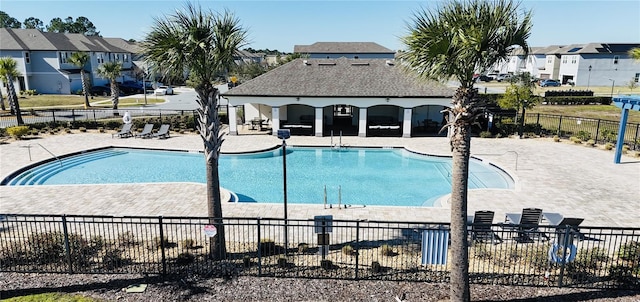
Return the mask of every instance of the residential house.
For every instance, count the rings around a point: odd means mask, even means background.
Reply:
[[[353,59],[394,59],[395,52],[376,43],[372,42],[317,42],[311,45],[294,45],[294,53],[306,54],[311,59],[336,59],[342,57]]]
[[[137,52],[137,46],[121,38],[108,38],[78,34],[72,34],[44,32],[34,29],[22,29],[0,28],[0,57],[13,57],[17,62],[18,71],[21,75],[16,80],[16,90],[35,90],[39,93],[54,94],[72,94],[82,89],[80,74],[81,68],[72,64],[68,60],[74,52],[88,52],[90,56],[89,63],[83,67],[87,73],[92,85],[102,85],[108,83],[108,79],[99,77],[96,72],[98,66],[106,62],[115,61],[122,62],[123,68],[122,81],[135,78],[132,69],[132,54]]]
[[[514,74],[520,72],[529,72],[533,77],[541,79],[552,79],[559,80],[563,84],[571,84],[584,87],[597,86],[626,86],[631,80],[638,82],[640,77],[640,64],[628,56],[628,51],[635,47],[640,47],[640,43],[587,43],[589,44],[555,45],[542,48],[533,46],[525,60],[524,53],[521,49],[515,49],[511,55],[504,61],[500,62],[490,69],[489,72]]]

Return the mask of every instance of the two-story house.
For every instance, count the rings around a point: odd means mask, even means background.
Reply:
[[[10,57],[17,61],[17,68],[20,75],[16,79],[16,90],[35,90],[39,93],[56,94],[69,94],[76,93],[82,89],[80,74],[81,68],[70,63],[69,59],[74,52],[89,52],[90,60],[83,68],[86,72],[92,85],[102,85],[108,83],[108,79],[98,77],[96,70],[104,62],[117,61],[121,62],[123,71],[121,81],[136,78],[133,74],[132,54],[136,52],[137,47],[132,43],[120,38],[107,38],[74,34],[44,32],[34,29],[22,29],[0,28],[0,57]]]

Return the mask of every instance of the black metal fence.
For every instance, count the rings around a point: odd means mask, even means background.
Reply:
[[[325,220],[316,219],[298,220],[267,219],[253,218],[225,218],[222,224],[212,225],[208,218],[170,217],[60,216],[56,215],[0,215],[0,271],[27,272],[102,273],[193,274],[209,276],[228,276],[241,275],[316,278],[399,280],[430,282],[447,282],[449,278],[448,245],[449,225],[444,223]],[[534,236],[524,236],[517,225],[494,225],[489,228],[469,228],[470,278],[471,283],[602,288],[638,288],[640,284],[640,228],[562,227],[540,226]],[[220,232],[224,227],[226,254],[223,260],[213,260],[209,257],[214,233]]]
[[[576,137],[585,143],[592,139],[595,144],[616,143],[619,127],[619,121],[615,121],[568,116],[536,113],[525,114],[525,123],[524,132],[539,135],[556,135],[562,138]],[[517,133],[519,126],[515,123],[516,119],[515,114],[498,114],[493,117],[494,124],[498,128],[493,130],[501,131],[508,135]],[[640,124],[636,123],[627,123],[624,138],[624,143],[632,150],[640,150]]]
[[[197,112],[193,110],[152,109],[141,107],[135,107],[133,108],[109,109],[58,109],[36,110],[22,110],[22,116],[25,124],[50,123],[58,123],[62,122],[66,123],[87,122],[95,122],[114,119],[121,122],[126,111],[133,117],[157,117],[161,119],[172,116],[196,116]],[[0,128],[4,128],[17,125],[15,116],[8,115],[0,117]],[[220,106],[220,114],[226,116],[226,107]]]

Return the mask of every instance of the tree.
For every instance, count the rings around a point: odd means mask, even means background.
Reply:
[[[89,54],[86,52],[74,52],[69,58],[69,62],[74,65],[80,68],[80,72],[82,84],[83,94],[85,98],[85,109],[91,107],[89,101],[89,96],[88,98],[89,93],[88,82],[86,72],[84,68],[87,63],[89,62],[90,58]]]
[[[44,27],[43,23],[40,19],[32,17],[28,17],[30,18],[25,19],[23,24],[25,29],[37,29],[40,31],[44,31]]]
[[[17,62],[13,58],[9,57],[0,58],[0,73],[2,81],[6,84],[7,90],[7,96],[9,104],[11,108],[11,112],[16,115],[17,125],[23,125],[24,123],[21,113],[18,99],[14,84],[14,78],[20,75],[17,69]]]
[[[121,62],[113,61],[104,63],[97,68],[97,74],[102,77],[109,79],[110,83],[112,103],[113,103],[113,109],[118,109],[119,95],[119,89],[118,84],[116,80],[121,74],[122,66]]]
[[[637,61],[640,61],[640,47],[636,47],[629,50],[628,55],[632,58]]]
[[[208,213],[211,223],[217,226],[217,235],[211,238],[210,258],[223,260],[226,256],[225,237],[221,204],[218,165],[220,149],[223,142],[220,120],[218,114],[218,102],[219,92],[215,87],[219,73],[225,75],[234,63],[234,56],[241,47],[245,45],[247,40],[247,33],[240,25],[239,20],[227,11],[222,14],[211,11],[203,11],[201,7],[187,2],[183,10],[178,10],[175,14],[156,19],[151,30],[142,43],[144,57],[155,73],[184,77],[184,71],[188,69],[190,81],[198,95],[199,110],[197,127],[203,140],[206,164]]]
[[[283,59],[279,59],[278,61],[279,65],[283,65],[298,58],[308,58],[309,56],[308,54],[298,53],[287,54]]]
[[[99,36],[99,32],[96,31],[96,28],[90,20],[85,17],[79,17],[74,20],[73,18],[69,16],[64,21],[60,18],[53,18],[49,24],[46,28],[48,32],[65,33],[79,33],[88,36]]]
[[[21,28],[21,23],[16,19],[10,16],[6,13],[4,11],[0,11],[0,27],[5,28]]]
[[[474,73],[486,70],[499,61],[505,59],[515,46],[521,47],[527,53],[529,48],[526,41],[531,31],[531,12],[519,12],[519,5],[507,0],[484,1],[480,0],[454,0],[430,11],[421,11],[414,14],[413,24],[409,26],[409,33],[403,40],[408,50],[402,54],[404,68],[422,78],[446,81],[454,77],[460,84],[452,100],[452,107],[448,108],[449,118],[447,124],[451,131],[450,143],[452,152],[451,235],[451,271],[450,300],[455,301],[470,301],[468,266],[468,246],[466,221],[467,211],[468,172],[471,143],[470,132],[472,123],[483,113],[483,103],[474,87]]]
[[[498,103],[501,108],[512,109],[516,109],[516,112],[520,113],[520,108],[522,108],[522,117],[519,124],[519,134],[521,138],[524,130],[525,117],[526,109],[529,109],[535,106],[538,102],[538,97],[532,94],[533,86],[532,78],[528,72],[520,73],[510,79],[510,86],[506,88],[506,90],[502,97],[498,101]],[[518,120],[518,115],[516,115],[516,123]]]
[[[635,77],[631,77],[633,78],[628,82],[627,86],[630,90],[634,91],[633,90],[638,87],[638,81],[637,83]]]

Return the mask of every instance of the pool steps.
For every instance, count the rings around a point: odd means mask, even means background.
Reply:
[[[103,151],[92,152],[80,154],[76,156],[72,156],[67,158],[62,158],[60,162],[54,161],[48,163],[31,171],[24,172],[11,180],[8,185],[12,186],[21,185],[36,185],[44,183],[46,180],[60,171],[95,160],[119,155],[127,153],[125,151],[109,150],[101,150]]]

